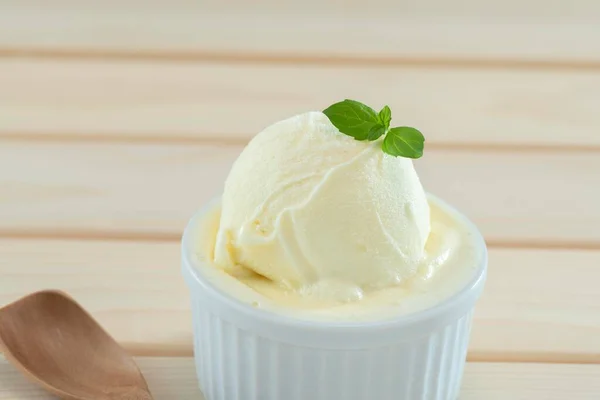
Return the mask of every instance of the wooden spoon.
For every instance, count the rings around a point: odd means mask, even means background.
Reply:
[[[3,348],[6,358],[28,378],[60,398],[68,400],[152,400],[147,384],[134,361],[101,327],[82,307],[64,293],[57,291],[42,291],[27,296],[5,307],[0,310],[0,348]]]

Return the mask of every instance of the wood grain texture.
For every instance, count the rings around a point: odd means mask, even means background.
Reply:
[[[125,144],[4,141],[0,146],[0,236],[118,236],[178,240],[187,221],[196,210],[212,197],[219,195],[231,165],[241,150],[241,146],[197,145]],[[415,164],[426,189],[450,202],[468,215],[477,223],[489,242],[495,245],[599,247],[600,243],[600,208],[600,193],[597,189],[600,185],[600,157],[594,153],[562,153],[504,152],[460,150],[444,150],[433,148]]]
[[[590,400],[597,399],[600,395],[600,382],[597,378],[600,372],[600,366],[592,365],[521,364],[501,363],[468,363],[466,367],[462,393],[459,400],[552,400],[562,400],[566,399],[581,400]]]
[[[524,2],[513,0],[502,2],[463,0],[449,3],[439,0],[420,2],[399,2],[379,0],[366,7],[359,0],[319,2],[315,0],[300,3],[268,1],[258,4],[239,1],[225,5],[217,1],[195,2],[187,0],[142,2],[138,0],[94,2],[80,2],[72,0],[56,0],[51,5],[29,0],[0,3],[0,48],[22,51],[54,52],[71,51],[87,53],[100,52],[208,56],[212,53],[297,56],[395,59],[420,58],[540,60],[548,62],[600,62],[600,8],[594,0],[579,0],[566,3],[558,1],[544,2],[540,0]]]
[[[197,384],[192,358],[154,358],[138,357],[136,360],[147,381],[155,400],[204,400]],[[20,375],[0,356],[0,400],[38,400],[55,399],[27,381]]]
[[[358,99],[375,107],[390,104],[395,124],[416,126],[424,132],[429,144],[449,146],[488,146],[542,148],[564,146],[585,150],[600,151],[600,137],[597,133],[600,117],[597,106],[600,102],[600,73],[596,71],[557,71],[424,67],[370,67],[196,63],[148,63],[128,61],[27,60],[16,59],[0,59],[0,137],[49,137],[103,140],[138,140],[145,139],[175,141],[202,139],[246,141],[269,124],[304,111],[319,110],[346,97]]]
[[[484,294],[476,309],[475,323],[469,357],[473,360],[560,362],[577,362],[600,363],[600,294],[597,289],[597,283],[600,272],[600,251],[557,250],[491,249],[489,257],[489,273]]]
[[[109,0],[97,3],[74,0],[0,2],[0,306],[38,289],[57,288],[72,294],[132,353],[139,356],[183,356],[179,358],[137,358],[157,400],[200,399],[191,358],[192,338],[188,293],[179,271],[179,238],[189,216],[210,198],[220,193],[229,167],[250,137],[272,122],[306,110],[316,110],[342,98],[356,98],[374,106],[391,105],[395,123],[420,127],[428,138],[427,156],[415,164],[426,188],[466,212],[480,227],[490,245],[490,272],[484,295],[477,307],[461,400],[597,400],[600,396],[600,295],[597,289],[600,260],[600,135],[600,2],[593,0],[554,1],[430,0],[402,2],[390,0],[363,1],[243,2],[180,0]],[[22,380],[0,357],[0,400],[51,398]]]
[[[152,243],[113,241],[1,239],[0,247],[0,306],[34,291],[50,288],[60,289],[69,293],[95,316],[106,329],[132,352],[139,355],[190,355],[192,350],[191,320],[187,290],[179,271],[179,243]],[[469,356],[470,360],[578,362],[600,362],[600,295],[596,289],[599,277],[600,251],[491,249],[489,277],[484,295],[477,307]]]
[[[600,373],[600,366],[594,365],[517,364],[509,363],[467,363],[460,400],[565,400],[596,400],[600,394],[600,383],[597,378]],[[151,390],[156,400],[203,400],[202,396],[196,382],[192,358],[138,358],[137,361],[148,381]],[[27,382],[6,363],[0,359],[0,400],[48,400],[53,398]]]

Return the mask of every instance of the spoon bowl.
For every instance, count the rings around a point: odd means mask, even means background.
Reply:
[[[0,309],[0,348],[4,351],[6,358],[28,378],[62,399],[73,400],[153,400],[146,382],[131,356],[77,303],[67,295],[59,291],[40,291],[27,296]]]

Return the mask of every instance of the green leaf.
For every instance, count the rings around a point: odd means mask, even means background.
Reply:
[[[323,111],[323,112],[330,120],[335,127],[341,132],[358,140],[365,140],[369,138],[371,130],[380,123],[377,113],[369,107],[359,102],[347,99],[343,101],[333,104]]]
[[[421,132],[415,128],[407,127],[398,127],[389,129],[392,117],[390,108],[386,105],[377,113],[371,108],[357,101],[347,99],[327,107],[323,112],[340,132],[361,141],[374,141],[384,136],[382,150],[386,153],[396,157],[419,158],[423,155],[424,144],[425,140]]]
[[[383,107],[383,109],[379,112],[378,117],[379,121],[383,124],[385,131],[389,128],[391,120],[391,112],[390,108],[387,105]]]
[[[367,140],[372,141],[376,140],[382,136],[385,132],[385,128],[382,124],[377,124],[372,127],[367,136]]]
[[[389,130],[384,139],[382,147],[384,152],[393,156],[400,156],[414,159],[419,158],[423,155],[424,143],[425,140],[421,132],[414,128],[408,127],[397,127]]]

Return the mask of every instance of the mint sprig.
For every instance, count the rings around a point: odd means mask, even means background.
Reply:
[[[389,155],[416,159],[423,155],[424,143],[425,139],[419,130],[409,127],[396,127],[390,129],[391,117],[391,110],[387,105],[378,113],[371,108],[357,101],[347,99],[327,107],[323,112],[340,132],[360,141],[374,141],[385,135],[382,145],[382,150]]]

